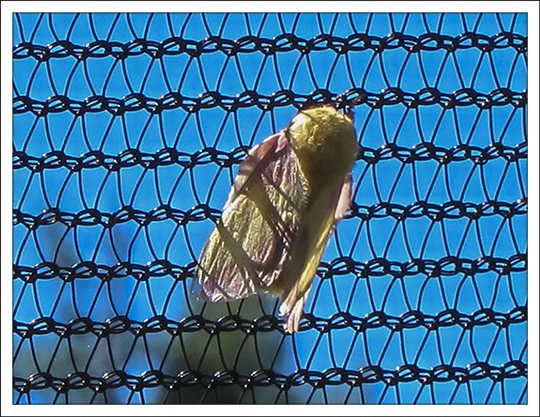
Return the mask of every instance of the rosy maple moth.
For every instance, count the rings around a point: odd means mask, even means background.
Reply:
[[[349,208],[352,184],[351,171],[359,148],[351,117],[330,107],[315,107],[297,112],[286,128],[252,148],[241,165],[220,217],[203,248],[195,272],[195,278],[200,283],[202,299],[215,302],[239,299],[260,292],[268,292],[281,298],[280,313],[285,319],[285,332],[297,332],[309,291],[324,251],[336,225]]]

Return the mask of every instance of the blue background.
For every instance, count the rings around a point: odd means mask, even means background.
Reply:
[[[451,53],[441,48],[412,54],[402,47],[377,52],[370,49],[339,54],[330,49],[315,50],[304,56],[297,49],[266,56],[261,52],[229,55],[220,50],[191,57],[187,52],[155,59],[145,52],[120,60],[109,54],[80,60],[69,56],[41,61],[32,56],[14,60],[14,97],[27,96],[40,102],[57,95],[81,102],[92,95],[120,99],[135,92],[155,100],[172,91],[193,98],[212,90],[231,98],[249,89],[268,96],[281,89],[307,95],[320,88],[339,95],[356,86],[374,94],[393,86],[412,94],[428,86],[448,94],[466,87],[486,95],[501,87],[520,93],[527,88],[526,55],[508,47],[486,52],[468,46]],[[61,378],[81,369],[98,378],[118,368],[134,376],[157,367],[170,376],[191,368],[208,375],[232,368],[245,375],[263,367],[288,376],[298,369],[321,371],[334,367],[357,370],[372,364],[391,371],[409,362],[425,370],[443,364],[464,368],[477,361],[496,366],[515,360],[526,361],[526,325],[525,321],[502,329],[493,323],[467,330],[456,324],[433,331],[421,326],[396,332],[383,326],[358,333],[352,327],[321,334],[314,328],[291,337],[275,332],[249,337],[240,332],[223,333],[219,338],[200,331],[174,338],[164,331],[142,337],[126,332],[109,336],[108,344],[90,332],[72,336],[70,342],[51,333],[23,340],[16,334],[14,374],[23,378],[45,370]],[[493,36],[504,31],[527,36],[526,14],[215,14],[92,14],[14,15],[14,46],[25,42],[45,46],[63,39],[81,47],[100,39],[125,44],[139,38],[160,43],[173,36],[198,42],[213,35],[232,40],[251,35],[270,39],[287,32],[308,40],[325,33],[344,38],[358,32],[382,38],[396,31],[415,37],[429,32],[454,37],[470,32]],[[166,146],[191,155],[208,146],[227,153],[242,145],[251,146],[284,127],[297,110],[293,106],[277,107],[270,112],[251,106],[229,113],[219,106],[190,113],[179,107],[155,115],[143,109],[116,116],[104,110],[79,116],[63,110],[40,118],[29,112],[14,115],[14,149],[38,158],[54,150],[76,158],[96,149],[115,158],[128,148],[154,155]],[[63,167],[34,172],[26,168],[14,170],[14,208],[33,217],[52,208],[75,215],[88,208],[111,214],[127,205],[147,213],[164,204],[184,212],[201,203],[221,210],[238,165],[226,168],[210,163],[187,169],[178,164],[147,168],[140,163],[111,172],[103,165],[75,172]],[[80,316],[98,322],[124,315],[135,322],[161,315],[175,321],[201,313],[210,320],[238,311],[251,320],[276,310],[276,302],[266,295],[227,305],[206,306],[190,294],[191,282],[180,283],[168,274],[141,281],[129,276],[105,284],[96,276],[65,283],[56,276],[30,284],[14,279],[14,319],[25,324],[44,316],[64,324]],[[350,273],[316,281],[306,311],[324,319],[344,310],[359,318],[379,310],[395,318],[413,309],[435,316],[450,308],[470,316],[484,308],[503,313],[527,303],[526,272],[500,275],[492,271],[471,276],[462,274],[433,278],[420,274],[399,279],[386,275],[361,279]],[[517,253],[526,253],[526,215],[506,218],[496,214],[471,221],[465,217],[435,221],[425,215],[400,222],[388,214],[365,221],[358,217],[342,220],[324,255],[323,263],[345,255],[361,263],[380,258],[403,263],[413,258],[436,260],[450,255],[473,260],[486,255],[507,259]],[[29,267],[49,261],[66,268],[87,261],[109,267],[124,261],[142,265],[162,259],[183,267],[195,261],[214,224],[209,220],[179,225],[169,218],[142,225],[132,220],[107,229],[101,224],[69,227],[57,221],[30,230],[21,223],[14,225],[14,264]],[[526,160],[511,161],[498,157],[478,166],[471,158],[441,166],[435,159],[406,164],[393,157],[371,164],[359,159],[353,172],[356,204],[369,207],[388,202],[405,206],[421,201],[440,205],[452,200],[478,204],[493,201],[512,203],[526,197]],[[463,143],[483,149],[496,142],[514,148],[526,141],[526,110],[508,105],[483,110],[474,105],[445,109],[436,104],[410,109],[401,104],[373,108],[364,103],[353,109],[361,146],[377,150],[388,143],[409,149],[425,141],[446,150]],[[522,377],[498,382],[484,378],[464,384],[437,382],[426,388],[417,380],[392,386],[380,382],[353,389],[343,384],[319,390],[306,384],[290,389],[288,402],[373,403],[524,403],[527,381]],[[62,396],[49,389],[30,393],[34,403],[106,401],[86,388]],[[134,394],[123,387],[109,394],[108,402],[163,402],[167,392],[162,386]],[[257,402],[287,401],[277,390],[257,388]],[[200,401],[251,401],[251,396],[232,389],[227,398],[207,396]],[[30,397],[14,392],[14,402],[27,403]]]

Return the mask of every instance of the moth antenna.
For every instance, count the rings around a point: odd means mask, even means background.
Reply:
[[[338,111],[342,111],[342,113],[346,116],[353,122],[354,122],[354,115],[352,111],[352,107],[354,107],[354,104],[350,103],[350,104],[347,103],[347,99],[345,95],[343,94],[339,94],[336,98],[335,103],[334,101],[333,107]]]

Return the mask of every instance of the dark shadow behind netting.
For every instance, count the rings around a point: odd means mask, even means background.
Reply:
[[[14,18],[14,256],[14,403],[317,403],[522,404],[527,402],[527,190],[527,15],[521,14],[16,14]],[[227,304],[205,305],[191,293],[192,277],[197,256],[221,209],[239,164],[251,146],[284,127],[300,106],[311,103],[333,103],[342,109],[355,102],[355,123],[361,148],[354,171],[355,193],[351,212],[340,224],[323,257],[298,334],[284,335],[275,299],[262,295]]]

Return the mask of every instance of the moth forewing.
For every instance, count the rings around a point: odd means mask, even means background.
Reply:
[[[220,218],[202,250],[196,272],[196,276],[202,287],[202,298],[212,301],[231,300],[248,296],[269,287],[278,274],[285,259],[293,235],[307,203],[305,179],[300,171],[296,158],[285,137],[283,132],[268,138],[252,149],[247,158],[242,163]]]
[[[304,307],[318,267],[328,242],[338,222],[343,216],[348,208],[345,204],[346,198],[350,199],[351,181],[351,175],[342,183],[340,188],[334,186],[325,188],[318,196],[306,216],[296,244],[290,256],[291,260],[289,264],[291,269],[283,271],[284,280],[288,282],[284,285],[283,300],[280,310],[280,314],[288,318],[285,324],[285,330],[291,333],[298,331],[299,323]]]

